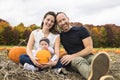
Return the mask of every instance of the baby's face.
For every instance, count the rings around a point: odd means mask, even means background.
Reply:
[[[46,41],[41,41],[40,44],[41,47],[44,48],[48,48],[49,45],[48,44]]]

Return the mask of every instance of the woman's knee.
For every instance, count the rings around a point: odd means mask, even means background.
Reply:
[[[20,56],[19,59],[21,64],[24,65],[25,60],[27,56],[27,55],[24,54]]]
[[[19,59],[21,60],[27,57],[26,56],[25,54],[21,55],[20,55]]]

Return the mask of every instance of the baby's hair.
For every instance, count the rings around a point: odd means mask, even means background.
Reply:
[[[38,42],[41,43],[39,42],[44,41],[48,43],[49,46],[49,42],[50,43],[48,38],[44,37]]]

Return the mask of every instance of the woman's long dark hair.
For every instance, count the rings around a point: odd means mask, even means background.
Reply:
[[[55,12],[51,11],[48,12],[44,15],[43,20],[49,15],[52,15],[55,19],[55,21],[51,29],[50,28],[50,32],[54,34],[58,34],[59,33],[59,29],[58,31],[56,21],[56,16]],[[41,27],[40,26],[41,30],[43,28],[43,24],[44,24],[42,20]]]

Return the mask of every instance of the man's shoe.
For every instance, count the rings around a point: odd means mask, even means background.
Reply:
[[[91,69],[90,74],[88,78],[88,80],[99,80],[101,76],[105,75],[105,73],[106,75],[109,69],[110,64],[110,60],[109,55],[105,52],[98,52],[100,53],[96,54],[92,61],[91,65]]]
[[[99,79],[102,80],[115,80],[113,76],[107,75],[103,76]]]

